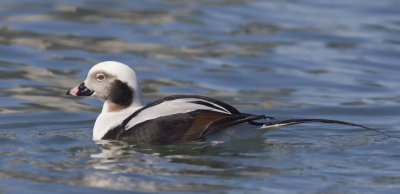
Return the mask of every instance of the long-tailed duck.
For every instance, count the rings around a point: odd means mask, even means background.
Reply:
[[[257,120],[272,118],[264,115],[257,115],[242,113],[232,106],[218,100],[204,96],[192,95],[175,95],[166,97],[155,101],[143,106],[141,98],[141,89],[135,73],[131,68],[124,64],[112,61],[105,61],[97,64],[91,68],[85,81],[81,84],[68,91],[66,95],[81,96],[96,96],[104,101],[103,108],[95,123],[93,131],[93,140],[110,139],[151,144],[171,144],[191,141],[203,139],[213,133],[229,127],[244,123],[261,127],[281,126],[312,122],[334,123],[355,126],[383,133],[377,130],[357,124],[342,121],[321,119],[297,119],[278,121],[274,120],[266,122],[260,122]]]

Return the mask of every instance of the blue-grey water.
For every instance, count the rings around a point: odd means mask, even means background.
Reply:
[[[318,124],[297,125],[267,131],[260,137],[217,144],[194,142],[180,145],[160,146],[128,144],[115,141],[94,142],[91,138],[93,125],[103,103],[96,99],[65,96],[66,90],[82,82],[92,65],[105,60],[116,60],[127,64],[135,69],[141,82],[145,103],[163,96],[174,94],[196,94],[210,96],[230,103],[244,112],[274,116],[279,119],[300,118],[319,118],[345,120],[373,127],[393,136],[400,136],[400,1],[396,0],[203,0],[113,0],[82,0],[66,1],[38,0],[2,0],[0,4],[0,193],[95,193],[156,192],[270,193],[398,193],[400,189],[400,139],[386,137],[377,133],[349,126]]]

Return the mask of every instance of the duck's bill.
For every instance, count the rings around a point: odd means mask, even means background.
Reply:
[[[91,90],[86,87],[84,83],[81,83],[81,84],[73,88],[66,92],[68,93],[65,94],[69,95],[76,96],[89,96],[93,95],[94,91]]]

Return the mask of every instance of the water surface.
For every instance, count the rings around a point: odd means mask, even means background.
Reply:
[[[116,60],[127,64],[135,69],[141,82],[146,103],[163,96],[174,94],[196,94],[210,96],[230,103],[244,112],[274,116],[279,119],[298,118],[323,118],[350,121],[370,126],[399,137],[400,90],[400,21],[399,2],[395,0],[313,1],[293,0],[188,0],[110,1],[100,0],[54,1],[6,0],[0,2],[0,193],[100,193],[141,191],[146,192],[163,192],[282,193],[395,193],[400,189],[399,140],[354,127],[322,124],[298,125],[267,131],[261,137],[217,144],[194,142],[181,145],[159,146],[129,144],[115,141],[93,142],[90,137],[93,124],[102,104],[97,99],[65,97],[66,90],[82,82],[92,65],[105,60]]]

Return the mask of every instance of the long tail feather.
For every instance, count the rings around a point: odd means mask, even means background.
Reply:
[[[316,122],[323,123],[340,124],[345,125],[354,126],[362,128],[376,132],[391,138],[393,138],[393,136],[391,136],[379,130],[368,127],[362,125],[349,122],[341,121],[337,120],[321,119],[288,119],[290,120],[273,121],[265,122],[261,122],[253,121],[249,122],[250,124],[262,126],[264,128],[274,127],[278,127],[292,125],[306,123],[311,123]]]

